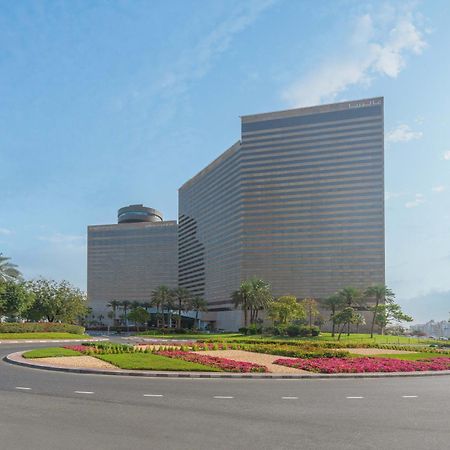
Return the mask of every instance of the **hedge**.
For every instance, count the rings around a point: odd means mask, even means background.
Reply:
[[[0,323],[0,333],[26,333],[59,332],[64,332],[74,334],[84,334],[85,328],[81,326],[69,324],[62,323],[44,322],[26,322],[24,323]]]

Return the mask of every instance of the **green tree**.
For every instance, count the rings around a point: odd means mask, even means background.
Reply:
[[[384,304],[380,304],[377,308],[376,313],[376,323],[381,327],[381,333],[383,336],[386,326],[394,322],[400,323],[401,322],[412,322],[413,318],[403,312],[399,304],[395,303],[393,299],[386,299]]]
[[[305,299],[300,302],[300,303],[305,311],[308,318],[309,325],[310,329],[312,329],[313,323],[315,318],[319,315],[319,311],[317,307],[317,302],[315,299],[311,298],[305,298]]]
[[[251,282],[248,280],[244,280],[241,284],[238,290],[233,292],[231,297],[233,304],[235,308],[241,308],[244,313],[244,326],[247,327],[248,323],[248,312],[251,306],[252,286]]]
[[[51,322],[77,323],[81,317],[87,315],[88,310],[86,295],[80,290],[72,286],[69,282],[65,280],[58,282],[41,278],[28,283],[29,288],[34,295],[35,300],[30,309],[25,313],[26,317],[32,320],[41,320],[44,318]]]
[[[129,330],[128,317],[128,312],[131,307],[132,303],[130,301],[126,300],[123,301],[119,303],[122,308],[123,312],[123,319],[127,328],[127,330]]]
[[[144,308],[139,306],[140,307],[134,308],[129,312],[128,317],[131,321],[135,323],[137,331],[139,331],[139,325],[142,325],[147,323],[150,317],[150,315]]]
[[[375,285],[367,288],[364,294],[367,299],[375,299],[375,304],[372,310],[373,313],[371,325],[371,329],[370,333],[372,339],[373,337],[374,328],[376,321],[376,317],[379,310],[379,305],[383,303],[386,299],[389,302],[395,300],[395,295],[391,289],[384,285]]]
[[[157,327],[160,328],[160,313],[162,320],[162,327],[165,328],[165,321],[164,310],[166,303],[167,305],[168,300],[171,296],[171,289],[164,285],[159,285],[156,289],[152,291],[151,305],[156,308],[157,318]]]
[[[343,288],[338,294],[342,299],[343,303],[349,308],[354,308],[354,306],[361,304],[362,296],[362,291],[354,287],[349,286]],[[350,336],[350,330],[351,320],[347,324],[347,335]]]
[[[343,307],[345,300],[337,293],[327,298],[323,301],[323,304],[326,309],[330,310],[330,319],[332,323],[332,337],[335,337],[335,329],[336,325],[335,318],[335,314]]]
[[[108,313],[108,317],[113,319],[113,323],[115,327],[117,324],[117,311],[121,304],[121,302],[117,300],[111,300],[106,306],[112,309],[112,318]]]
[[[282,296],[270,302],[268,306],[268,316],[272,320],[274,324],[285,325],[295,320],[304,320],[306,316],[304,308],[297,300],[295,296]]]
[[[190,293],[187,289],[180,287],[172,290],[172,297],[177,307],[178,315],[177,317],[176,328],[181,329],[181,324],[182,312],[186,310],[189,306],[189,303],[192,297]]]
[[[31,307],[35,299],[34,294],[31,292],[26,283],[13,281],[2,282],[0,286],[0,316],[4,315],[13,320],[23,317]]]
[[[354,308],[346,306],[343,310],[339,312],[334,315],[334,319],[336,324],[341,326],[339,330],[338,340],[340,340],[341,336],[342,333],[346,325],[349,329],[350,324],[354,323],[355,317],[355,312]]]
[[[195,325],[197,329],[200,328],[199,320],[198,315],[199,317],[199,312],[206,312],[207,310],[207,302],[202,297],[196,296],[191,299],[189,308],[190,310],[195,312]]]
[[[4,256],[0,252],[0,282],[4,282],[17,280],[21,279],[22,276],[16,265],[10,262],[10,258]]]

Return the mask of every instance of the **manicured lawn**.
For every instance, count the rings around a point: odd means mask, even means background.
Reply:
[[[220,371],[220,369],[200,364],[177,359],[170,358],[158,355],[143,353],[125,353],[123,354],[115,354],[95,355],[95,357],[108,362],[120,368],[125,369],[157,370],[162,371],[205,371],[209,372],[216,371]]]
[[[379,358],[384,358],[397,359],[413,361],[420,360],[442,357],[448,358],[449,356],[448,354],[436,353],[432,353],[423,352],[419,353],[399,354],[384,354],[374,355],[374,357]],[[354,355],[359,357],[362,355]]]
[[[232,333],[206,334],[208,333],[202,334],[153,334],[139,333],[136,335],[148,338],[163,339],[172,339],[176,340],[179,339],[183,340],[192,339],[221,339],[238,338],[243,336],[238,333]]]
[[[20,339],[31,340],[36,339],[40,340],[55,339],[88,339],[91,337],[87,335],[59,332],[49,332],[45,333],[37,332],[31,332],[27,333],[0,333],[0,340],[16,340]]]
[[[26,358],[39,358],[52,357],[73,356],[80,356],[81,353],[70,349],[66,349],[61,347],[48,347],[50,348],[35,349],[27,352],[22,355]]]

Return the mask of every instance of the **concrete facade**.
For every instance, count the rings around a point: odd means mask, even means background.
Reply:
[[[312,297],[321,300],[347,285],[364,288],[373,283],[385,284],[384,211],[384,138],[383,97],[340,103],[242,117],[242,139],[179,189],[179,284],[204,297],[209,305],[208,319],[214,320],[218,328],[235,329],[242,325],[242,313],[232,308],[230,297],[241,281],[252,276],[258,276],[270,282],[275,295],[292,294],[299,298]]]

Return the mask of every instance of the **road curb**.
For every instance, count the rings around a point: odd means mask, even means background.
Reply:
[[[107,338],[88,338],[86,339],[75,339],[53,340],[41,340],[37,339],[29,340],[4,340],[0,341],[0,344],[16,344],[29,343],[27,344],[34,343],[62,343],[85,342],[94,342],[109,341],[109,339]]]
[[[240,373],[194,372],[167,372],[145,371],[134,371],[119,369],[115,370],[93,369],[71,368],[41,364],[23,358],[24,351],[9,354],[2,359],[11,364],[36,369],[72,373],[123,376],[129,376],[155,378],[200,378],[239,379],[280,379],[284,380],[293,379],[323,379],[338,378],[342,379],[371,378],[388,378],[411,377],[440,376],[450,376],[450,370],[444,371],[404,372],[390,373],[369,373],[355,374],[351,373],[339,374],[278,374],[256,373]]]

